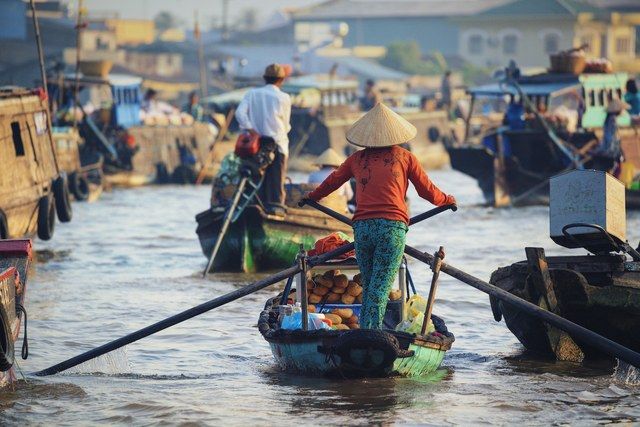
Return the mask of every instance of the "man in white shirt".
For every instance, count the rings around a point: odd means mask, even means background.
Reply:
[[[247,92],[237,108],[235,115],[241,129],[261,135],[261,141],[267,139],[273,140],[277,147],[275,158],[266,170],[260,194],[261,199],[270,214],[284,215],[285,209],[284,202],[285,198],[284,183],[286,177],[287,161],[289,146],[288,132],[290,131],[291,101],[290,96],[280,89],[287,75],[285,67],[279,64],[272,64],[266,67],[264,75],[265,85]]]

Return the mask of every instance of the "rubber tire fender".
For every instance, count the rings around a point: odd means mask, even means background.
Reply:
[[[55,225],[56,212],[53,199],[53,194],[50,193],[40,198],[38,205],[38,211],[37,234],[40,239],[45,241],[51,239],[54,233]]]
[[[170,176],[166,165],[164,162],[160,162],[156,164],[156,183],[161,184],[166,184],[170,182]]]
[[[334,347],[334,352],[340,357],[342,366],[345,370],[363,373],[381,373],[393,367],[393,363],[401,353],[399,343],[396,337],[386,332],[379,330],[361,330],[346,331],[339,336]],[[374,366],[362,367],[352,361],[350,352],[355,349],[375,349],[383,352],[383,358],[382,362]],[[407,357],[403,353],[402,357]]]
[[[11,328],[8,320],[8,316],[4,307],[0,305],[0,371],[5,372],[9,370],[13,365],[15,360],[14,345],[12,338]]]
[[[70,175],[69,180],[69,188],[71,192],[74,196],[77,201],[86,201],[89,197],[89,183],[86,177],[75,172]]]
[[[57,179],[53,181],[53,186],[52,186],[54,195],[56,212],[59,220],[64,223],[71,221],[73,215],[70,196],[67,176],[63,172]]]

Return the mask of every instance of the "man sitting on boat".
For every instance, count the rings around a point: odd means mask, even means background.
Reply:
[[[317,158],[315,164],[320,167],[320,169],[311,173],[308,179],[308,184],[320,184],[343,163],[345,159],[334,150],[332,148],[328,148]],[[346,181],[338,190],[339,195],[344,197],[346,202],[348,202],[355,196],[350,182]]]
[[[261,87],[253,89],[247,92],[238,106],[235,116],[241,128],[251,133],[260,135],[260,142],[274,141],[277,146],[275,158],[265,171],[264,179],[260,191],[260,198],[270,214],[283,216],[285,212],[285,194],[284,183],[286,176],[288,149],[289,143],[288,134],[290,130],[291,102],[290,96],[280,89],[287,75],[285,66],[280,64],[272,64],[266,67],[263,78],[266,84]]]
[[[356,257],[362,276],[364,290],[360,321],[361,328],[381,330],[387,304],[388,296],[402,259],[409,219],[405,197],[410,180],[420,196],[438,206],[455,203],[455,198],[442,192],[430,181],[414,154],[398,146],[413,139],[418,134],[415,127],[383,104],[379,103],[352,126],[346,134],[347,142],[365,149],[353,154],[336,170],[329,175],[320,186],[309,194],[308,198],[318,201],[339,188],[354,176],[356,180],[356,210],[353,217]]]

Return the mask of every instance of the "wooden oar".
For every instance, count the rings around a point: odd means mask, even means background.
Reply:
[[[240,181],[230,205],[225,214],[222,226],[219,231],[218,235],[210,256],[206,267],[202,276],[204,279],[211,269],[224,237],[230,224],[249,177],[247,176],[243,176]]]
[[[434,262],[430,265],[432,265],[433,274],[428,298],[425,310],[423,322],[421,329],[421,335],[425,335],[429,321],[431,317],[437,290],[439,274],[441,269],[442,261],[445,255],[443,246],[440,246],[439,250],[435,253],[434,258]]]
[[[640,354],[588,329],[583,327],[512,294],[443,262],[440,270],[461,281],[533,316],[568,333],[572,336],[592,346],[605,353],[624,361],[640,369]],[[405,245],[405,253],[429,265],[433,264],[434,256],[420,251],[408,245]],[[339,220],[346,219],[345,223],[351,224],[351,220],[328,208],[308,199],[304,199],[299,203],[306,203]]]
[[[35,375],[42,376],[52,375],[66,370],[134,342],[206,312],[268,287],[300,272],[300,265],[296,265],[266,278],[229,293],[206,302],[146,327],[74,357],[35,373]],[[345,254],[354,249],[354,243],[349,243],[327,253],[317,256],[308,258],[307,265],[312,267]]]

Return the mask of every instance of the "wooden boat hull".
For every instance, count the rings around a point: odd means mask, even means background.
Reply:
[[[636,351],[640,351],[640,342],[637,338],[637,332],[640,327],[640,262],[627,262],[622,256],[614,255],[597,256],[548,257],[547,260],[561,316],[581,325]],[[492,307],[496,320],[503,318],[508,328],[529,351],[553,357],[554,353],[545,324],[536,318],[526,314],[504,303],[492,300]],[[541,296],[532,284],[527,267],[527,263],[523,261],[499,269],[492,274],[491,283],[511,293],[537,305],[541,304]],[[589,346],[576,342],[586,357],[594,360],[607,357]]]
[[[327,346],[329,339],[310,339],[305,342],[268,342],[276,362],[280,368],[288,372],[318,376],[340,376],[361,378],[398,375],[408,377],[424,376],[436,371],[440,366],[446,353],[445,349],[416,345],[412,343],[408,345],[407,349],[415,353],[412,357],[396,358],[386,365],[377,370],[369,371],[364,367],[364,358],[359,361],[363,364],[356,370],[351,366],[344,363],[338,355],[329,358],[326,354],[318,351],[319,347]],[[382,358],[382,352],[376,355],[374,351],[372,358]]]
[[[212,267],[217,271],[256,272],[289,267],[295,258],[301,244],[307,249],[312,248],[318,238],[323,237],[335,231],[352,232],[350,228],[341,223],[318,212],[308,209],[288,208],[287,214],[284,218],[268,215],[259,207],[248,206],[236,222],[231,224],[222,242],[222,246]],[[197,214],[196,218],[198,225],[196,232],[204,255],[209,258],[224,219],[224,209],[210,210]]]
[[[26,288],[28,271],[31,258],[31,240],[2,240],[0,244],[0,340],[2,344],[0,348],[0,389],[12,383],[17,379],[14,367],[14,361],[16,357],[16,343],[19,339],[22,325],[22,313],[15,308],[25,303]]]

